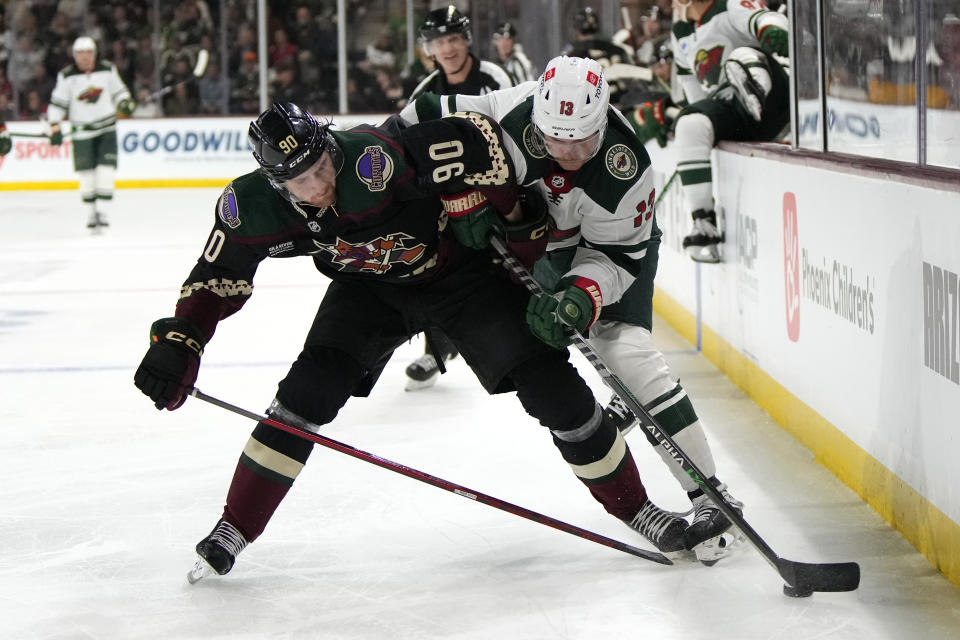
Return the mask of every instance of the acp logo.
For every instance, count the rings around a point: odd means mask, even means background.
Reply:
[[[783,198],[783,239],[785,290],[785,305],[787,332],[789,339],[794,342],[799,341],[800,325],[800,250],[798,236],[798,214],[795,194],[791,192],[785,192]]]

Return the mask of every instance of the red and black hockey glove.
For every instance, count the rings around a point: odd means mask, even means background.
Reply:
[[[135,385],[154,402],[157,409],[175,410],[182,405],[196,380],[205,342],[200,332],[193,323],[183,318],[172,317],[158,320],[151,325],[150,336],[151,344],[134,376]]]

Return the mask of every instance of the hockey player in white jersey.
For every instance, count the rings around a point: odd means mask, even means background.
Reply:
[[[716,466],[702,426],[683,387],[671,377],[668,363],[652,341],[652,299],[661,233],[654,218],[655,191],[649,157],[624,116],[609,104],[610,92],[602,66],[595,60],[562,56],[551,60],[539,80],[481,96],[423,96],[403,109],[400,116],[410,124],[460,111],[481,112],[501,123],[518,183],[535,190],[545,199],[551,222],[546,255],[535,262],[534,277],[553,295],[533,297],[526,313],[532,333],[550,345],[564,349],[570,342],[565,327],[571,325],[590,338],[592,346],[735,508],[743,509],[716,477]],[[729,521],[660,446],[656,448],[693,503],[694,517],[684,535],[686,547],[709,565],[728,553],[735,538]],[[478,249],[488,245],[491,228],[507,228],[490,207],[480,207],[468,214],[450,218],[454,231],[463,243]],[[624,432],[636,421],[631,413],[620,427]],[[576,317],[558,318],[566,309],[577,309]],[[640,517],[633,525],[641,531],[650,524]]]
[[[718,140],[751,141],[769,141],[777,138],[789,123],[788,50],[787,20],[784,15],[767,9],[763,0],[674,0],[675,18],[671,38],[680,88],[671,98],[656,103],[637,119],[647,125],[637,133],[644,139],[656,136],[663,140],[665,131],[673,125],[683,197],[692,217],[692,229],[682,242],[691,259],[702,262],[719,262],[722,233],[718,228],[713,199],[711,149]]]
[[[112,200],[114,189],[114,175],[117,164],[117,148],[116,121],[118,113],[129,117],[136,105],[113,63],[96,59],[97,46],[91,37],[78,37],[73,44],[74,63],[59,71],[47,111],[47,118],[50,123],[50,143],[56,146],[63,143],[62,120],[69,119],[73,126],[72,140],[74,167],[78,174],[81,199],[89,208],[87,227],[94,231],[109,225],[102,206],[103,202]]]

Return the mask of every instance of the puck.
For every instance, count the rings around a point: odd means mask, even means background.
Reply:
[[[800,598],[812,596],[813,590],[810,588],[805,586],[799,585],[792,587],[788,584],[784,584],[783,589],[784,595],[795,598]]]

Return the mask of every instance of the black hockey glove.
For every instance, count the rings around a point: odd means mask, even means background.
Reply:
[[[199,365],[205,342],[199,330],[189,321],[183,318],[172,317],[158,320],[151,325],[150,336],[151,344],[135,374],[134,379],[135,384],[142,392],[153,400],[157,409],[175,410],[183,404],[197,377]]]

